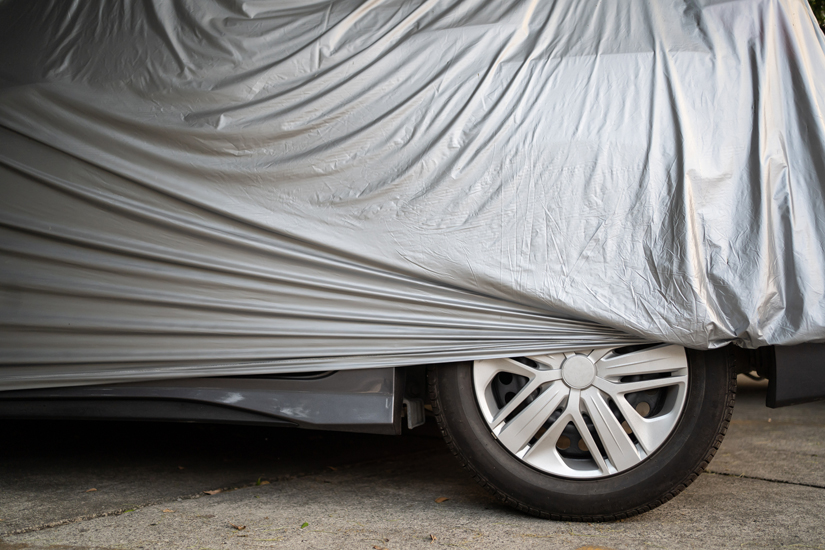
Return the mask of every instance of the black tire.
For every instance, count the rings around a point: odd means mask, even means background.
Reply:
[[[581,480],[558,477],[536,470],[507,451],[493,436],[476,403],[472,378],[473,362],[438,365],[429,368],[428,376],[430,400],[442,434],[452,452],[477,481],[502,502],[528,514],[550,519],[588,522],[619,520],[650,510],[668,501],[688,486],[706,467],[719,447],[728,428],[735,399],[736,377],[731,354],[724,349],[701,352],[686,349],[689,373],[688,392],[683,413],[672,433],[661,447],[632,469],[608,477]]]

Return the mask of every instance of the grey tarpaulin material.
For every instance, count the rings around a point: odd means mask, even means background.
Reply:
[[[465,1],[7,0],[0,4],[0,322],[0,389],[170,377],[378,366],[510,355],[652,340],[709,348],[731,341],[747,346],[825,340],[825,40],[803,0],[677,1]]]

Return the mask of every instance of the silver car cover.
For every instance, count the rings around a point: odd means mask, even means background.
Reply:
[[[461,1],[433,0],[302,1],[294,0],[4,0],[0,13],[0,390],[164,378],[403,365],[660,341],[707,349],[733,342],[746,347],[825,340],[825,40],[804,0]]]

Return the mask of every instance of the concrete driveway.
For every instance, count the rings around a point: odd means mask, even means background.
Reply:
[[[0,451],[0,549],[45,548],[202,549],[255,548],[405,549],[442,547],[575,549],[580,548],[825,548],[825,402],[774,410],[764,408],[764,386],[750,383],[741,386],[731,428],[709,471],[677,498],[652,512],[616,523],[586,524],[538,520],[500,505],[479,488],[458,465],[430,425],[398,437],[225,426],[181,424],[82,422],[7,422],[2,425]]]

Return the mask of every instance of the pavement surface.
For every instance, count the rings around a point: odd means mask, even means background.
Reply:
[[[212,425],[105,422],[3,422],[0,433],[0,550],[35,548],[66,549],[226,549],[269,548],[390,549],[456,547],[476,548],[611,549],[666,548],[825,548],[825,402],[774,410],[764,407],[764,384],[741,384],[730,432],[708,471],[672,501],[648,513],[620,522],[588,524],[539,520],[500,505],[474,483],[447,450],[431,424],[399,437]]]

